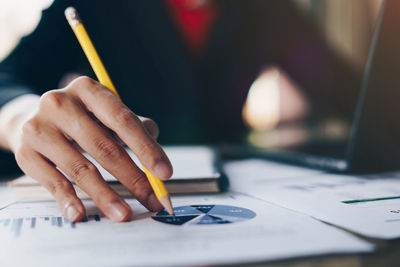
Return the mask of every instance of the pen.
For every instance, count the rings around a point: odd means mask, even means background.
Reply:
[[[72,7],[68,7],[65,11],[65,15],[84,52],[89,61],[90,64],[101,84],[107,88],[116,96],[122,101],[122,100],[114,86],[111,79],[108,74],[82,22],[76,10]],[[144,171],[156,196],[161,203],[168,212],[169,214],[174,215],[174,211],[173,208],[168,191],[165,187],[164,183],[150,172],[142,165]]]

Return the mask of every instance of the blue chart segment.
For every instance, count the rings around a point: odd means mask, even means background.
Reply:
[[[158,213],[152,217],[156,221],[168,224],[177,225],[192,224],[199,225],[222,224],[226,224],[240,222],[248,220],[254,218],[256,215],[256,213],[248,209],[233,206],[221,205],[192,205],[188,206],[183,206],[174,208],[175,216],[169,215],[167,211],[162,211]]]
[[[20,236],[23,228],[25,229],[29,229],[33,230],[41,224],[45,224],[47,226],[52,226],[60,228],[68,227],[71,229],[76,229],[76,224],[69,221],[65,218],[61,217],[27,217],[25,218],[18,218],[0,219],[0,226],[8,229],[16,238]],[[89,215],[83,219],[82,222],[95,221],[97,222],[101,220],[99,215]]]

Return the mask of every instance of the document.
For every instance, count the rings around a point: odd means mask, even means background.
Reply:
[[[219,178],[220,174],[215,165],[217,155],[215,150],[207,146],[165,146],[164,149],[174,167],[174,172],[171,179],[175,180],[202,179],[214,179]],[[85,155],[90,161],[94,163],[106,181],[115,181],[117,180],[89,155],[85,153]],[[142,169],[142,166],[135,154],[129,149],[126,150],[135,163]]]
[[[17,197],[13,191],[8,187],[8,183],[6,182],[0,182],[0,210],[9,205],[17,200]]]
[[[38,202],[16,203],[0,211],[0,261],[3,266],[74,266],[78,265],[89,266],[182,266],[257,262],[304,256],[327,254],[366,252],[373,250],[374,246],[352,235],[298,213],[240,194],[224,194],[203,196],[178,196],[172,198],[175,209],[176,217],[172,217],[165,212],[155,213],[148,212],[135,200],[129,198],[128,203],[132,206],[134,213],[133,219],[125,223],[112,223],[99,212],[91,201],[85,199],[84,203],[88,210],[86,222],[74,224],[63,219],[55,202]]]
[[[375,238],[389,239],[400,238],[400,173],[389,173],[359,176],[337,175],[320,172],[308,173],[300,168],[298,174],[291,173],[292,166],[282,165],[280,167],[282,174],[279,179],[274,176],[279,166],[267,161],[254,160],[243,160],[229,163],[225,165],[225,170],[230,180],[232,191],[242,192],[292,210],[300,212],[347,229],[356,233]]]

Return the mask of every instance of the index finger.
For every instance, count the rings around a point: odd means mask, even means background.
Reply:
[[[172,166],[166,154],[162,148],[148,133],[145,129],[140,119],[125,105],[105,87],[90,78],[79,78],[71,84],[73,91],[79,98],[89,111],[93,113],[104,125],[115,132],[135,154],[143,165],[159,178],[165,180],[172,176]]]

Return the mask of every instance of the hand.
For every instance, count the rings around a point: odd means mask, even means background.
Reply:
[[[58,203],[65,217],[74,222],[82,220],[85,215],[85,209],[81,201],[77,196],[72,184],[59,170],[63,171],[83,190],[90,196],[103,213],[113,221],[126,221],[133,215],[130,206],[115,192],[106,183],[95,166],[81,154],[75,143],[89,154],[102,166],[115,177],[147,208],[152,211],[157,211],[163,208],[154,194],[145,174],[135,164],[118,140],[122,140],[137,156],[143,165],[161,179],[168,179],[172,174],[172,166],[164,151],[155,139],[158,135],[158,127],[152,120],[138,117],[106,88],[97,82],[87,77],[80,77],[71,82],[66,88],[45,93],[38,102],[37,108],[17,129],[11,148],[14,152],[18,164],[26,174],[36,179],[50,191]]]

